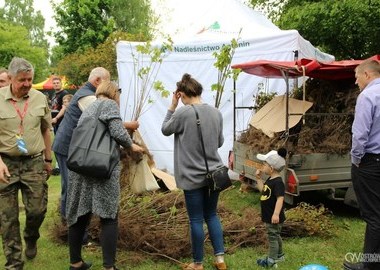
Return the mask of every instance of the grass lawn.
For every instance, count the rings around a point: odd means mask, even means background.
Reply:
[[[279,264],[277,269],[296,270],[307,264],[316,263],[328,266],[330,270],[342,269],[342,263],[347,252],[357,253],[361,252],[364,235],[365,224],[360,218],[357,210],[345,206],[340,202],[332,202],[326,201],[326,206],[334,211],[334,222],[338,227],[336,236],[328,239],[313,237],[284,239],[284,250],[286,254],[286,261]],[[68,246],[51,241],[51,229],[55,222],[59,222],[58,213],[58,201],[60,194],[60,176],[52,176],[49,181],[49,204],[47,216],[41,230],[41,237],[38,243],[38,255],[33,261],[26,261],[24,270],[36,270],[45,269],[52,270],[68,269],[69,261]],[[162,258],[158,261],[154,258],[147,255],[130,252],[119,251],[117,255],[117,266],[121,269],[152,270],[160,270],[181,269],[177,263]],[[256,266],[256,259],[266,254],[265,248],[261,247],[238,249],[235,253],[226,255],[226,259],[229,269],[242,270],[263,269]],[[247,207],[259,207],[258,193],[240,193],[236,187],[222,194],[223,198],[231,208],[238,210]],[[91,269],[102,269],[101,250],[97,246],[83,249],[84,260],[92,261],[94,265]],[[212,269],[211,265],[213,258],[210,253],[205,256],[205,269]],[[4,256],[0,256],[0,266],[5,264]],[[23,210],[20,219],[23,227],[24,221],[24,215]],[[187,262],[191,258],[186,258],[182,261]]]

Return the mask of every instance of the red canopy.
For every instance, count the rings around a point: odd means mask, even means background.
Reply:
[[[238,68],[247,73],[263,77],[272,78],[276,78],[283,77],[283,72],[290,78],[295,78],[305,76],[315,78],[335,80],[346,79],[355,79],[355,68],[364,60],[349,60],[335,61],[328,63],[323,63],[313,59],[301,59],[296,61],[280,61],[260,60],[238,64],[233,65],[232,68]],[[375,55],[370,58],[380,61],[380,55]]]

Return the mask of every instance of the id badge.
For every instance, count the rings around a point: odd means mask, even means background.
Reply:
[[[16,140],[17,146],[19,151],[24,154],[28,153],[28,151],[26,147],[26,144],[24,140],[21,136],[17,135],[16,134],[17,142]]]

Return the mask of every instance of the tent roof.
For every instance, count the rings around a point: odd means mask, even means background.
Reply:
[[[296,61],[281,61],[259,60],[233,65],[232,68],[240,68],[244,72],[261,77],[274,78],[279,78],[283,77],[283,72],[287,73],[289,78],[295,78],[305,76],[315,78],[336,80],[343,79],[353,79],[355,75],[354,69],[364,60],[350,60],[334,61],[327,63],[319,62],[314,59],[301,59]],[[375,55],[370,58],[380,61],[380,55]]]
[[[54,90],[53,85],[53,78],[58,76],[56,75],[51,75],[50,77],[39,83],[34,84],[31,86],[35,89],[40,90]],[[62,87],[66,89],[70,88],[74,88],[73,87],[68,85],[67,80],[65,76],[60,76],[62,81]]]
[[[238,44],[233,57],[233,64],[266,58],[272,60],[293,60],[297,51],[299,58],[314,58],[326,62],[333,61],[334,57],[320,51],[304,38],[295,30],[282,30],[277,27],[261,14],[249,8],[237,0],[203,0],[199,6],[193,1],[182,1],[187,3],[187,15],[190,21],[183,16],[179,22],[184,26],[183,31],[171,36],[174,43],[172,51],[167,50],[163,51],[162,60],[159,70],[151,71],[156,75],[149,78],[147,87],[151,87],[155,80],[159,80],[166,89],[172,88],[182,74],[188,73],[201,82],[204,90],[202,97],[203,101],[210,104],[215,102],[215,92],[210,90],[218,78],[218,71],[214,64],[216,60],[214,53],[219,52],[223,46],[230,43],[232,38],[238,38]],[[155,102],[147,104],[139,120],[140,124],[139,129],[149,149],[154,156],[157,167],[173,172],[173,140],[159,132],[151,132],[160,130],[162,122],[159,118],[166,113],[170,100],[162,98],[157,91],[151,91],[149,98]],[[126,41],[119,41],[116,48],[119,79],[119,86],[129,91],[123,91],[121,96],[120,109],[123,119],[133,119],[133,102],[139,93],[135,91],[142,80],[137,75],[139,69],[148,66],[152,63],[149,55],[138,52],[137,45],[145,44]],[[219,152],[225,163],[232,145],[235,133],[231,124],[235,121],[236,130],[244,130],[251,113],[248,109],[236,111],[236,117],[231,105],[235,92],[229,89],[233,84],[232,78],[227,78],[226,86],[219,109],[223,116],[223,130],[225,141]],[[236,104],[243,106],[252,106],[252,97],[257,88],[263,85],[269,89],[281,92],[287,87],[283,79],[279,79],[268,82],[264,79],[246,74],[240,74],[243,79],[236,83],[239,91],[236,96]],[[157,40],[152,42],[152,46],[162,47],[163,41]],[[178,6],[178,0],[172,0],[178,8],[182,8],[182,3]],[[196,8],[196,12],[191,12],[190,7]],[[175,21],[172,26],[178,26]]]
[[[194,40],[212,41],[223,38],[226,39],[237,38],[241,29],[241,37],[252,36],[252,31],[257,35],[265,34],[282,31],[260,12],[256,11],[249,7],[240,0],[202,0],[184,1],[179,6],[177,0],[164,0],[166,8],[162,10],[158,9],[154,10],[159,14],[162,19],[161,23],[163,27],[159,29],[167,35],[170,35],[175,42]]]
[[[38,90],[42,90],[44,89],[43,87],[49,80],[49,78],[48,78],[43,81],[39,83],[33,84],[32,86],[33,88]]]

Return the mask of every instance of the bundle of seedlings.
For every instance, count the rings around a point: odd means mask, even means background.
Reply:
[[[189,228],[184,199],[182,192],[172,192],[168,193],[154,193],[149,196],[140,197],[133,194],[123,193],[120,209],[119,220],[119,247],[127,250],[142,251],[147,253],[160,254],[175,258],[179,258],[182,256],[188,256],[191,249],[188,239]]]
[[[285,212],[287,220],[285,222],[282,230],[282,234],[287,237],[300,236],[298,237],[310,236],[329,237],[334,236],[337,229],[336,225],[332,221],[333,216],[332,212],[321,204],[316,206],[301,202],[295,207],[290,209]]]
[[[151,255],[155,258],[164,258],[176,261],[182,258],[191,256],[191,248],[189,232],[189,224],[185,206],[183,193],[179,191],[167,193],[154,193],[147,196],[137,196],[131,193],[123,193],[119,213],[119,234],[118,247],[125,250]],[[259,210],[253,207],[249,207],[243,210],[238,214],[226,208],[222,195],[218,211],[223,227],[227,252],[232,254],[239,247],[267,246],[267,238],[265,226],[262,222]],[[331,214],[327,209],[302,204],[286,212],[287,219],[283,227],[283,236],[288,237],[303,237],[314,235],[325,236],[334,230],[331,221]],[[100,226],[98,218],[93,218],[89,227],[89,236],[92,242],[99,242]],[[54,231],[55,238],[62,242],[67,238],[67,228],[57,221]],[[205,249],[211,254],[211,243],[206,230]]]
[[[229,243],[227,248],[227,252],[231,253],[235,252],[237,248],[242,247],[250,247],[263,245],[267,245],[267,239],[265,226],[261,220],[261,216],[259,210],[250,206],[242,211],[241,215],[234,215],[230,213],[227,215],[221,214],[221,216],[223,227],[223,231],[225,238],[225,242]]]
[[[279,132],[274,134],[273,138],[270,138],[261,131],[251,126],[238,137],[240,142],[250,145],[253,150],[260,153],[269,151],[286,145],[289,152],[301,154],[312,153],[327,153],[343,155],[349,152],[351,145],[351,129],[356,100],[358,93],[357,87],[351,81],[329,81],[314,79],[307,81],[305,99],[313,103],[311,109],[306,113],[298,124],[289,130],[289,135],[286,141],[284,132]],[[303,93],[301,89],[296,89],[291,95],[292,98],[302,100]]]

